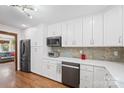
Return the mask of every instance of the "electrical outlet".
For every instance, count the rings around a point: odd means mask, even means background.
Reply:
[[[114,51],[114,56],[118,56],[118,51]]]
[[[81,53],[79,54],[83,54],[83,50],[78,51]]]

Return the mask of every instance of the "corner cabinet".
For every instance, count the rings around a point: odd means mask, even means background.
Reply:
[[[122,42],[123,38],[122,35],[123,37],[122,24],[123,20],[122,19],[122,6],[115,6],[111,8],[106,12],[104,14],[104,46],[118,46],[119,47],[123,45],[123,40]]]
[[[116,86],[115,81],[111,75],[105,67],[96,66],[90,65],[81,65],[80,68],[80,87],[83,88],[117,88],[117,84]]]

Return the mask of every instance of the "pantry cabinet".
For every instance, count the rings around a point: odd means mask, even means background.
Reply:
[[[41,69],[42,55],[42,47],[31,47],[31,71],[38,74],[41,74]]]
[[[42,46],[43,44],[43,35],[42,37],[43,33],[42,28],[43,30],[42,26],[37,27],[39,28],[32,28],[28,29],[25,31],[25,35],[26,39],[30,39],[31,41],[31,46]]]
[[[106,12],[104,14],[104,46],[119,46],[117,47],[122,46],[123,41],[121,40],[123,40],[122,35],[123,35],[122,32],[123,34],[122,27],[122,7],[120,6],[115,6],[111,8]]]

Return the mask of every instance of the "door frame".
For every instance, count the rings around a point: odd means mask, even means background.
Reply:
[[[15,37],[15,69],[17,72],[18,64],[18,40],[17,36],[18,37],[17,33],[13,33],[5,31],[0,31],[0,34],[8,35],[13,36]]]

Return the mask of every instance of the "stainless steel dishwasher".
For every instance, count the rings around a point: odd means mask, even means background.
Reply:
[[[80,64],[76,63],[64,62],[62,62],[62,83],[71,87],[78,88],[80,83]]]

